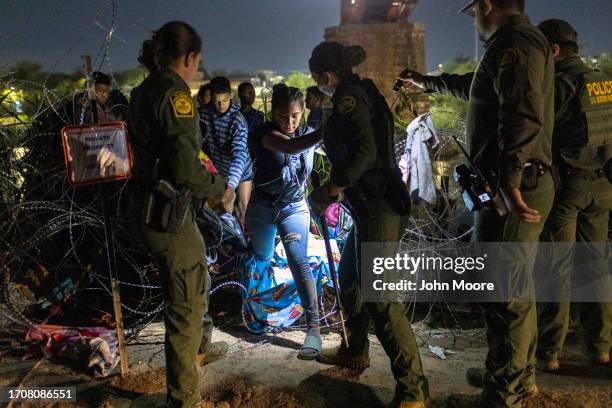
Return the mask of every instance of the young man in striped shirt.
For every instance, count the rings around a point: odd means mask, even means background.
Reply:
[[[236,191],[236,209],[238,221],[244,226],[244,219],[252,187],[253,174],[251,160],[248,149],[248,128],[245,118],[241,113],[239,104],[232,100],[232,92],[229,80],[224,77],[214,77],[210,83],[212,98],[212,103],[207,105],[200,113],[200,123],[202,131],[202,149],[209,157],[219,172],[225,179],[228,185]]]

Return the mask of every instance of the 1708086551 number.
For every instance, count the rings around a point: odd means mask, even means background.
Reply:
[[[76,388],[72,387],[55,388],[43,387],[39,388],[0,388],[0,402],[23,401],[76,401]]]

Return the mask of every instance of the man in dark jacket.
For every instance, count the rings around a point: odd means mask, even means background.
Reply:
[[[606,176],[606,170],[610,172],[612,147],[612,76],[590,68],[583,63],[578,54],[577,33],[569,23],[561,20],[546,20],[538,26],[549,41],[554,55],[556,72],[555,89],[555,108],[556,114],[553,138],[553,161],[559,167],[562,187],[557,193],[551,213],[546,222],[541,241],[577,243],[575,256],[588,258],[588,262],[576,262],[579,269],[576,277],[589,282],[598,282],[597,286],[605,288],[601,293],[611,293],[608,266],[606,262],[606,245],[610,212],[612,208],[612,185]],[[601,298],[596,294],[590,294],[588,299],[573,299],[579,302],[580,318],[585,334],[585,347],[588,358],[595,364],[607,364],[610,360],[609,350],[612,344],[612,303],[598,302]],[[569,299],[557,299],[563,301],[538,304],[538,359],[542,361],[546,370],[555,371],[559,368],[557,354],[561,351],[569,326]],[[547,285],[554,284],[561,297],[571,292],[571,279],[575,254],[572,247],[561,244],[553,247],[552,258],[545,260],[549,265],[550,277],[544,279]]]
[[[461,11],[474,17],[486,51],[475,73],[461,75],[424,76],[406,69],[400,76],[406,81],[429,90],[453,95],[469,101],[467,120],[467,137],[470,153],[475,164],[493,186],[497,187],[511,213],[503,219],[495,209],[484,209],[475,214],[474,242],[478,245],[489,242],[537,243],[554,198],[554,182],[549,170],[552,162],[551,142],[554,118],[553,94],[554,90],[554,66],[551,52],[546,39],[524,13],[524,0],[473,0]],[[455,394],[448,399],[449,406],[520,407],[524,397],[538,392],[535,382],[536,306],[533,297],[528,300],[510,298],[500,302],[483,303],[489,350],[486,360],[486,372],[472,370],[468,377],[477,377],[484,387],[479,403]],[[529,288],[538,245],[512,245],[513,255],[502,265],[494,265],[496,275],[504,274],[511,284],[522,283]],[[526,185],[524,174],[533,169],[537,175],[535,185]]]

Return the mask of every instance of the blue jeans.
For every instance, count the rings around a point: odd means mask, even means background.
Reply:
[[[256,260],[260,261],[269,262],[274,256],[276,232],[279,231],[287,257],[287,261],[296,284],[297,291],[303,306],[309,331],[318,329],[319,321],[316,285],[312,272],[308,263],[307,250],[310,221],[310,214],[308,206],[305,200],[294,203],[279,205],[275,205],[271,202],[255,196],[249,203],[246,213],[246,220],[247,232],[251,239],[251,246]]]

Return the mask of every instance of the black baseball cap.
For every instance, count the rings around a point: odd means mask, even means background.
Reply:
[[[575,29],[566,21],[558,19],[550,19],[542,22],[537,26],[542,32],[549,42],[550,44],[571,43],[577,46],[577,37],[578,35]]]
[[[471,1],[459,11],[459,14],[463,13],[468,15],[475,18],[475,14],[473,10],[473,6],[480,1],[478,0],[475,0]],[[508,1],[507,0],[503,1],[499,0],[492,0],[490,1],[494,4],[501,5],[507,5]],[[521,9],[524,5],[525,0],[515,0],[516,4],[521,6]]]
[[[472,17],[476,16],[475,15],[473,11],[473,6],[479,1],[477,0],[472,0],[457,13],[460,14],[466,14]]]

